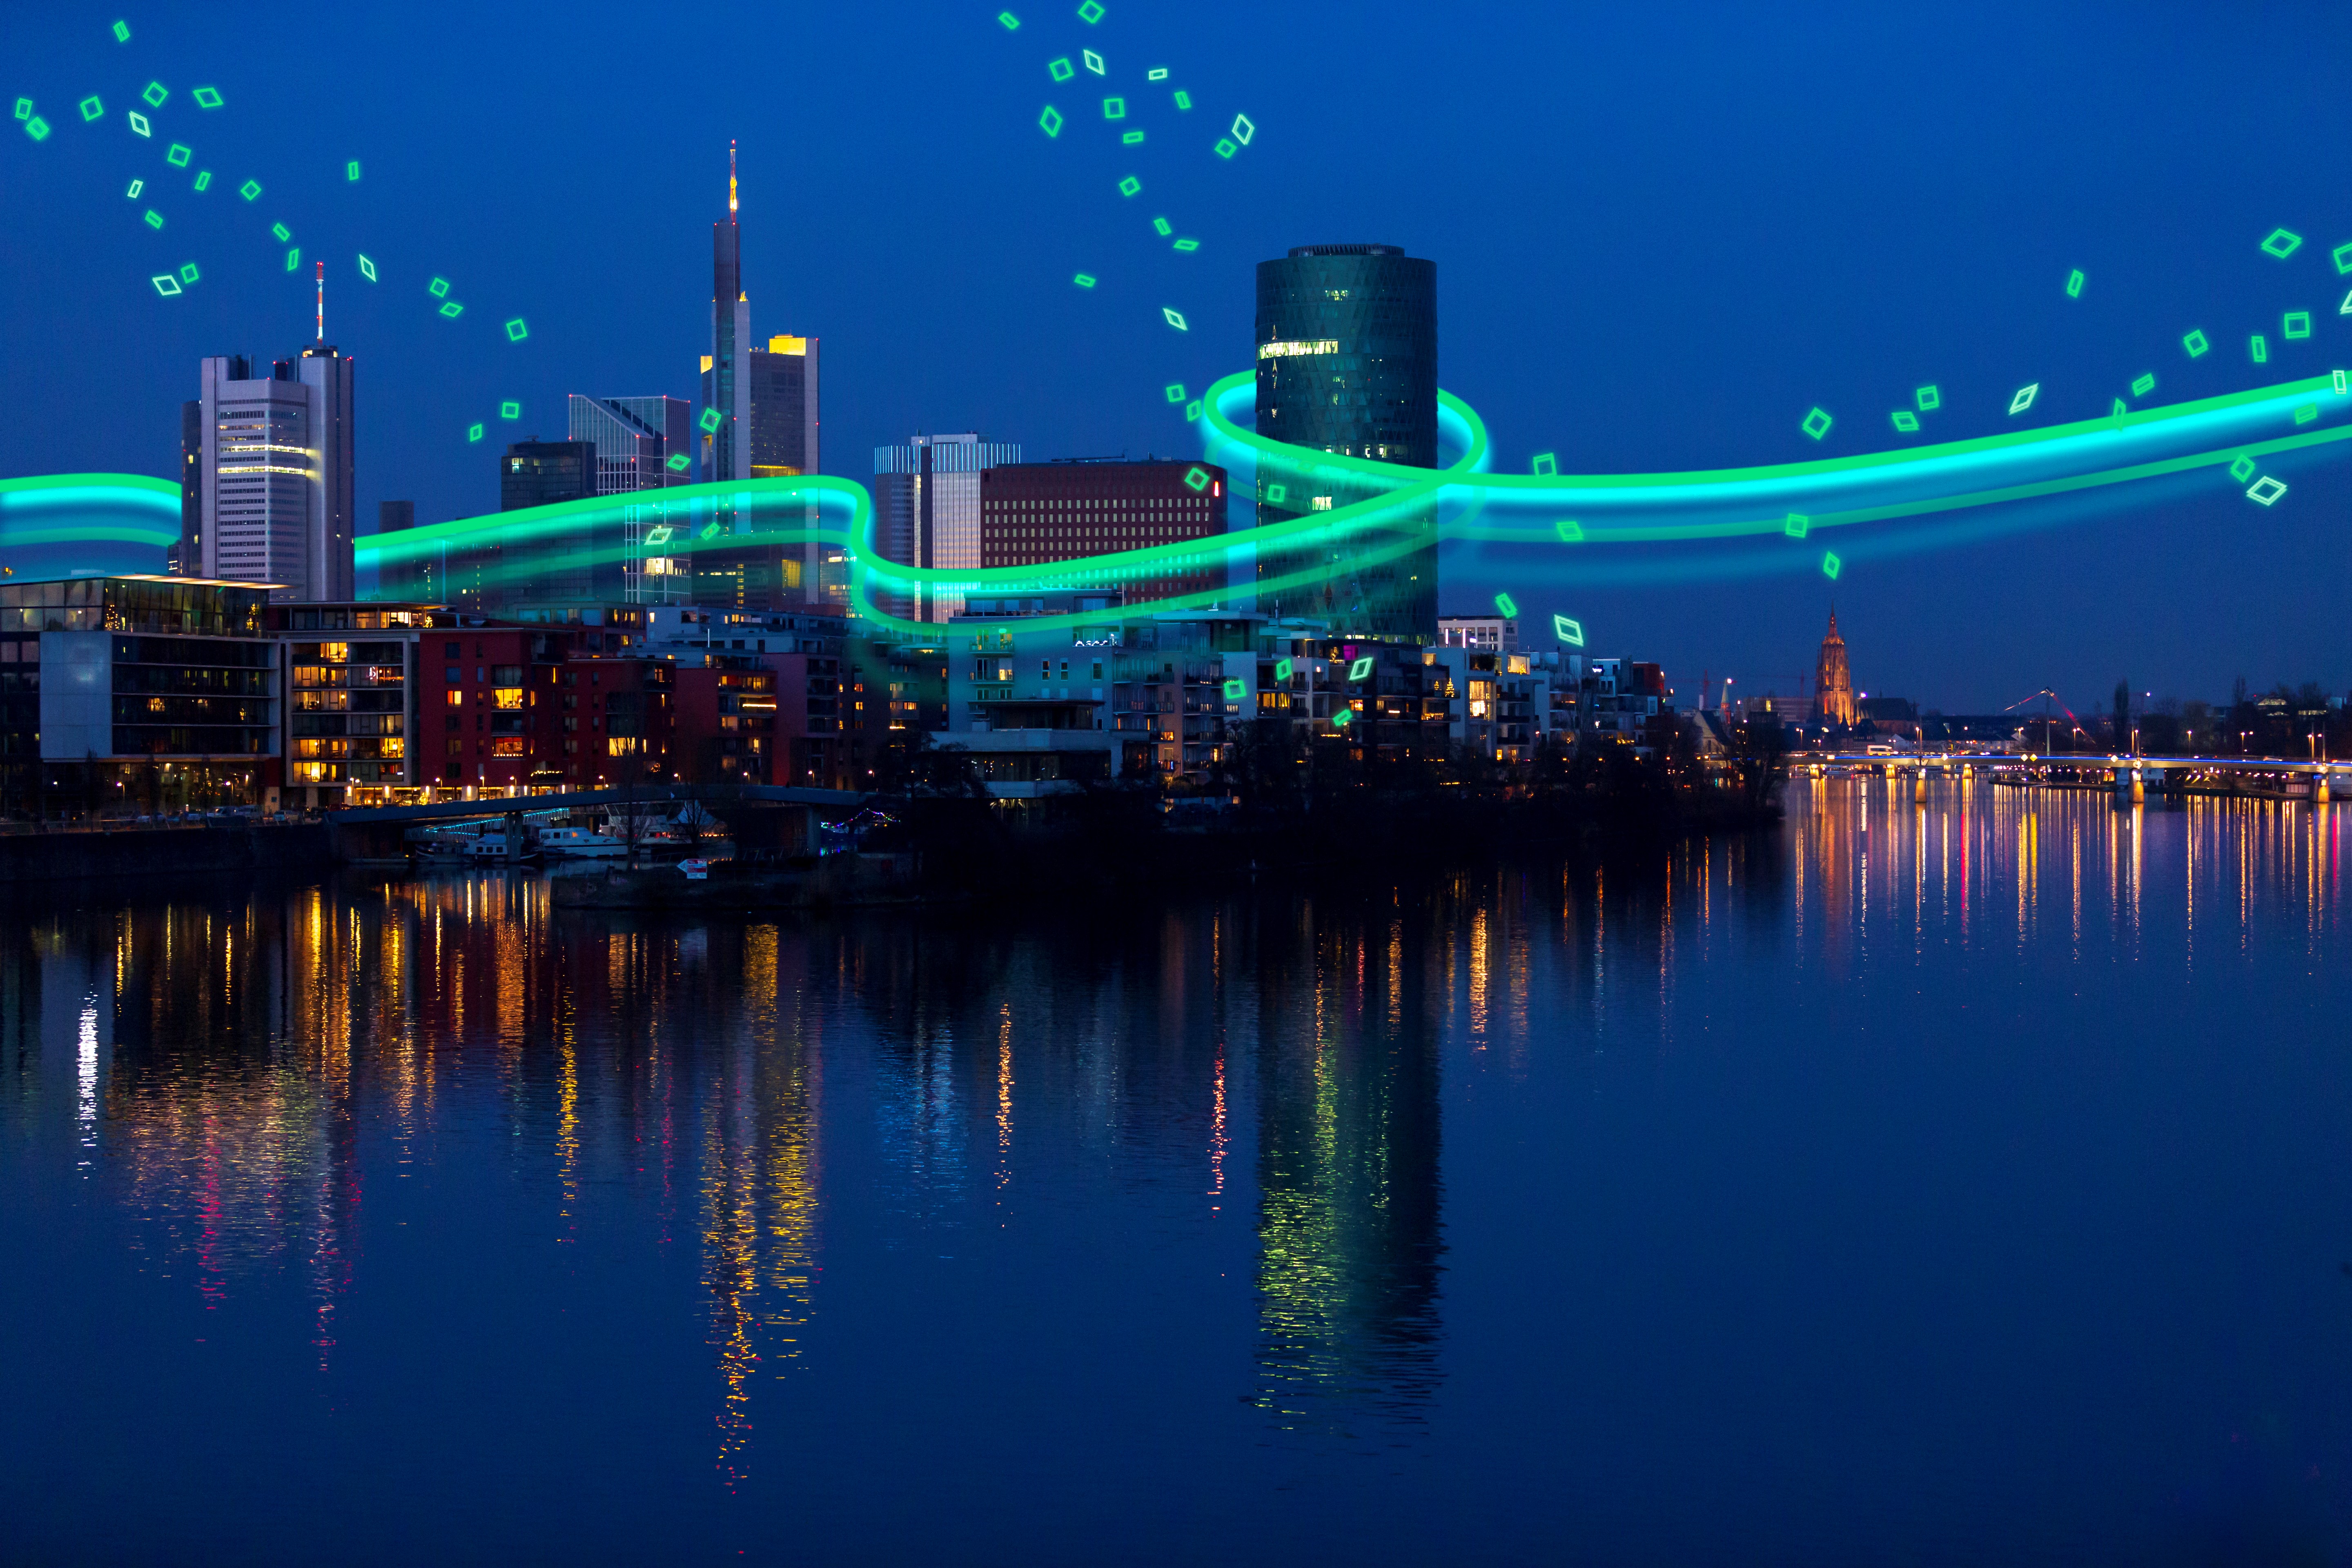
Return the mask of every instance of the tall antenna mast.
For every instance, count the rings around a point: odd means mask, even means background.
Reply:
[[[324,344],[323,319],[323,279],[324,267],[323,260],[317,262],[317,331],[319,343]]]
[[[736,142],[730,138],[730,217],[737,213],[739,205],[736,168]]]

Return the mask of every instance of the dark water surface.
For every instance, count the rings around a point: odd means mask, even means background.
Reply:
[[[1785,832],[1605,869],[1487,871],[1436,888],[929,917],[677,924],[553,913],[543,882],[499,876],[110,894],[0,915],[0,1558],[9,1562],[2343,1563],[2352,1546],[2352,1030],[2341,806],[2116,811],[2100,796],[1948,789],[1926,806],[1864,781],[1793,785]]]

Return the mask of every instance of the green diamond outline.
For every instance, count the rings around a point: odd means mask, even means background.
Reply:
[[[1208,487],[1212,478],[1204,468],[1195,465],[1190,468],[1183,478],[1183,483],[1197,494]]]
[[[1098,0],[1084,0],[1077,9],[1076,13],[1080,19],[1090,25],[1097,24],[1106,14],[1105,9]]]
[[[1824,554],[1822,563],[1822,571],[1825,576],[1833,581],[1837,580],[1842,570],[1843,563],[1841,559],[1833,551]]]
[[[2201,329],[2194,329],[2181,338],[2182,345],[2191,359],[2200,357],[2210,350],[2210,344]]]
[[[2288,487],[2273,476],[2264,475],[2245,490],[2246,497],[2267,508],[2273,506],[2287,492]]]
[[[1906,434],[1917,432],[1921,426],[1916,414],[1909,410],[1899,409],[1892,412],[1890,417],[1895,429]]]
[[[224,99],[216,89],[209,85],[197,87],[192,89],[192,99],[200,109],[208,110],[216,110],[223,106]]]
[[[2303,237],[2281,226],[2274,229],[2261,244],[2260,248],[2275,258],[2284,260],[2303,245]]]
[[[2157,384],[2157,377],[2153,372],[2148,372],[2135,379],[2130,384],[2130,389],[2134,397],[2143,397],[2154,390]]]
[[[503,329],[509,342],[517,342],[526,340],[529,335],[529,331],[525,319],[518,317],[509,320],[503,324]]]
[[[1057,138],[1065,121],[1058,110],[1049,103],[1039,116],[1038,124],[1050,138]]]
[[[1809,437],[1817,441],[1823,439],[1834,423],[1834,417],[1815,405],[1801,423],[1801,429]]]
[[[2242,455],[2229,465],[2229,472],[2233,479],[2241,483],[2246,482],[2254,473],[2257,466],[2251,457]]]
[[[2282,335],[2285,340],[2298,340],[2310,338],[2312,331],[2310,314],[2306,311],[2288,311],[2283,317]]]
[[[1917,388],[1915,394],[1915,400],[1919,410],[1923,412],[1937,410],[1940,405],[1940,394],[1938,385],[1931,384]]]
[[[152,80],[142,92],[142,100],[152,109],[160,109],[170,96],[170,90],[157,81]]]

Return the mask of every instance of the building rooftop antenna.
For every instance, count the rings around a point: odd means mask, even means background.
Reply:
[[[323,284],[324,264],[322,259],[317,263],[317,330],[318,342],[324,344],[323,319]]]
[[[730,216],[736,214],[739,206],[736,165],[736,142],[730,138]]]

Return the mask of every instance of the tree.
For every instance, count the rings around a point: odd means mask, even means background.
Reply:
[[[1775,715],[1758,714],[1731,728],[1727,733],[1727,760],[1732,771],[1734,785],[1744,811],[1752,817],[1761,816],[1776,808],[1788,759],[1787,734]]]

